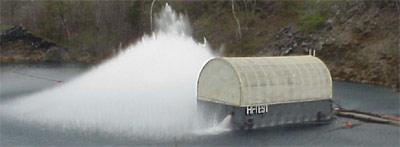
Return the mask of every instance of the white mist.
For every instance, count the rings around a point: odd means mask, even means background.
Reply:
[[[157,31],[150,36],[144,36],[142,40],[131,46],[119,55],[78,78],[55,88],[18,99],[12,102],[0,104],[2,118],[11,118],[26,123],[32,123],[52,127],[72,128],[82,130],[92,129],[112,133],[147,137],[166,138],[179,136],[191,132],[194,128],[196,108],[196,88],[197,78],[202,67],[213,56],[210,50],[206,45],[195,42],[190,35],[191,29],[184,17],[175,13],[167,4],[156,21]]]

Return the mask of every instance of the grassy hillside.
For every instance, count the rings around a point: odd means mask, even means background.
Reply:
[[[315,50],[318,57],[325,61],[335,79],[378,84],[394,87],[399,87],[399,26],[400,2],[394,0],[372,1],[355,0],[351,1],[328,1],[320,0],[288,1],[261,1],[257,0],[217,1],[174,1],[156,0],[152,12],[157,13],[167,1],[179,12],[187,14],[193,28],[193,37],[201,42],[205,36],[214,49],[226,56],[265,56],[298,55],[308,54],[308,50]],[[69,48],[72,57],[84,56],[90,62],[97,62],[109,57],[118,49],[134,42],[142,35],[150,32],[150,10],[152,1],[43,1],[39,2],[1,1],[0,9],[1,19],[1,24],[16,25],[21,25],[37,35],[51,40],[64,47]]]

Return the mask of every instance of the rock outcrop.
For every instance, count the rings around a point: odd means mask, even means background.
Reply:
[[[333,5],[330,14],[320,29],[310,33],[302,32],[295,26],[290,25],[276,32],[272,42],[259,52],[262,55],[300,55],[308,54],[308,50],[316,50],[316,56],[322,59],[328,66],[334,79],[339,80],[350,81],[382,85],[395,88],[400,90],[400,73],[399,69],[400,65],[400,45],[399,41],[400,35],[400,21],[399,4],[391,1],[383,1],[381,2],[362,2],[338,3],[339,6]]]
[[[1,39],[0,46],[0,63],[35,63],[50,62],[54,63],[69,62],[71,58],[70,57],[69,49],[60,46],[55,43],[50,41],[34,35],[28,31],[24,28],[19,26],[12,26],[8,28],[1,31],[0,38]]]

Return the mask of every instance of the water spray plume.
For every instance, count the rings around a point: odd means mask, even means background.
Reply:
[[[213,55],[208,47],[193,40],[191,36],[191,29],[185,16],[175,13],[167,3],[156,20],[156,32],[149,36],[145,36],[137,43],[129,47],[116,57],[95,68],[74,80],[51,89],[5,103],[0,104],[1,110],[0,115],[2,119],[10,119],[28,124],[39,124],[45,126],[50,126],[68,128],[74,128],[80,130],[95,130],[115,134],[120,134],[145,137],[160,138],[168,138],[180,136],[193,131],[196,113],[196,84],[198,75],[202,67]]]

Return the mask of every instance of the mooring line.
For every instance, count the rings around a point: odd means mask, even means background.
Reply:
[[[49,78],[38,76],[25,73],[15,72],[17,71],[12,71],[12,73],[13,73],[29,77],[33,78],[38,79],[44,80],[51,81],[59,83],[61,83],[64,81]]]

